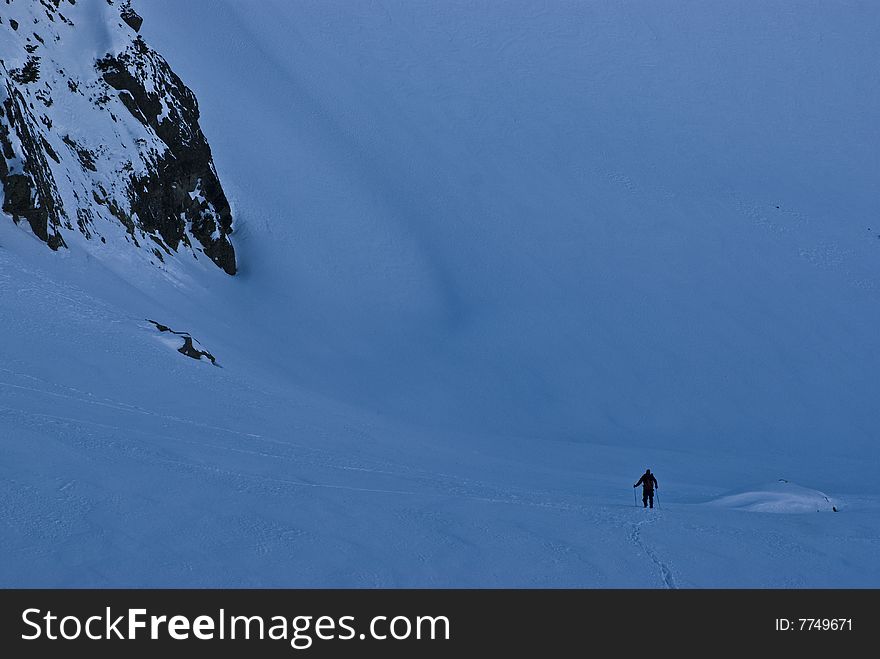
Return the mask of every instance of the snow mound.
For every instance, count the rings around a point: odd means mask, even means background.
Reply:
[[[785,480],[780,479],[779,481],[763,485],[755,489],[736,491],[712,501],[709,505],[718,506],[751,512],[764,513],[790,513],[835,512],[840,509],[836,502],[821,491],[800,486]]]

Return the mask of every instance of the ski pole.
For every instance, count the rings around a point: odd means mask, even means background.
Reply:
[[[655,497],[657,501],[657,508],[660,509],[659,494],[659,492],[655,490]]]
[[[637,500],[636,489],[634,486],[633,488],[634,502],[634,506],[637,507]]]

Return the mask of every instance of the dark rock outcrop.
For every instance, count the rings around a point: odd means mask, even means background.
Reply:
[[[139,32],[143,22],[143,18],[131,7],[130,3],[125,3],[120,10],[120,16],[124,22],[136,32]]]
[[[15,223],[27,222],[34,234],[54,249],[67,246],[63,232],[74,231],[108,246],[122,239],[135,248],[145,250],[156,265],[167,263],[164,256],[186,251],[199,258],[199,251],[229,275],[236,274],[236,255],[231,240],[233,215],[215,168],[209,144],[199,125],[199,107],[195,96],[160,55],[137,34],[144,22],[129,2],[106,1],[87,10],[72,0],[9,0],[0,6],[0,186],[2,209]],[[88,37],[114,31],[113,43],[124,44],[83,68],[83,58],[89,58]],[[123,228],[122,233],[111,231],[112,223]],[[32,35],[19,27],[32,24]],[[63,47],[68,38],[76,47]]]
[[[0,150],[3,156],[0,160],[0,182],[4,190],[2,211],[12,216],[14,222],[27,221],[34,234],[55,250],[66,245],[59,231],[66,219],[52,171],[46,159],[47,151],[41,139],[33,130],[34,122],[25,100],[20,92],[7,80],[0,90]]]
[[[203,356],[215,366],[220,367],[215,357],[201,346],[198,343],[188,332],[182,332],[173,330],[169,327],[153,320],[147,319],[148,322],[154,325],[159,332],[168,333],[178,336],[183,340],[183,344],[176,350],[180,353],[195,360],[201,360]]]
[[[133,175],[129,191],[131,208],[148,232],[158,232],[173,251],[185,239],[183,217],[190,228],[191,233],[202,245],[206,255],[229,274],[234,274],[236,269],[234,250],[227,237],[231,232],[232,218],[230,208],[214,168],[210,148],[198,124],[199,112],[196,98],[158,54],[148,48],[139,36],[130,48],[118,55],[102,58],[96,65],[106,83],[119,92],[122,102],[133,117],[150,129],[167,145],[167,152],[158,157],[151,171],[142,176]],[[147,91],[144,79],[150,79],[157,91]]]

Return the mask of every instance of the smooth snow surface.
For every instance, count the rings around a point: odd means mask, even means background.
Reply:
[[[799,486],[783,480],[774,483],[766,484],[758,488],[730,493],[714,501],[711,504],[750,512],[769,513],[797,513],[838,512],[837,503],[822,492]]]
[[[724,587],[879,587],[880,578],[879,450],[880,328],[880,7],[870,3],[287,1],[151,0],[134,5],[146,19],[141,32],[199,98],[202,125],[233,207],[238,276],[180,257],[158,269],[123,252],[98,256],[80,248],[54,253],[0,216],[0,582],[3,586]],[[182,356],[146,318],[192,334],[223,368]],[[646,511],[630,490],[647,466],[659,478],[658,507]]]

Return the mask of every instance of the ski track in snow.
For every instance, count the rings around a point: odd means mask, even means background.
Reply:
[[[673,573],[669,565],[664,562],[642,537],[641,530],[643,526],[655,524],[660,516],[659,512],[655,512],[650,518],[637,522],[633,524],[630,539],[658,568],[664,587],[668,589],[677,589]]]
[[[104,460],[128,459],[219,483],[224,488],[262,493],[260,496],[283,497],[296,490],[309,489],[419,501],[425,504],[446,500],[470,501],[503,506],[513,506],[577,514],[588,527],[603,528],[628,541],[636,557],[647,557],[659,577],[657,586],[677,590],[679,581],[671,568],[642,533],[647,526],[658,523],[663,513],[654,509],[648,519],[622,524],[619,515],[607,508],[607,502],[587,501],[580,503],[561,500],[575,496],[569,492],[521,488],[465,478],[387,460],[380,462],[349,454],[170,415],[4,368],[0,368],[8,376],[28,381],[32,386],[0,380],[0,389],[17,390],[30,396],[46,396],[100,407],[121,415],[118,423],[81,418],[77,414],[40,412],[7,404],[0,406],[0,414],[35,424],[59,424],[80,430],[72,433],[54,433],[56,439],[102,455]],[[243,455],[269,461],[271,472],[264,472],[261,463],[229,469],[230,463],[213,457],[218,452]],[[163,430],[151,430],[124,423],[123,419],[128,413],[161,419]],[[548,544],[550,556],[577,555],[579,546],[568,541]],[[435,513],[420,507],[401,519],[416,526]],[[471,541],[454,533],[447,550],[452,551]],[[319,477],[320,472],[350,474],[338,480]],[[194,454],[179,453],[175,447],[189,446],[203,449]],[[73,489],[73,480],[59,483],[59,494]],[[500,530],[483,526],[481,532],[494,538]],[[359,483],[350,481],[358,473],[368,480]],[[281,529],[279,533],[291,533],[290,529]],[[56,529],[63,533],[63,524]]]
[[[157,461],[218,475],[303,487],[343,490],[362,493],[391,494],[413,496],[442,496],[498,504],[515,505],[583,512],[585,507],[557,502],[532,500],[527,491],[520,495],[512,490],[500,490],[489,483],[396,465],[397,471],[358,465],[340,464],[337,457],[324,450],[213,425],[204,424],[174,416],[161,414],[109,399],[97,399],[89,393],[75,390],[86,398],[0,381],[0,386],[107,407],[116,411],[154,416],[170,422],[197,426],[205,430],[223,432],[284,447],[300,449],[319,454],[326,454],[322,460],[300,454],[292,455],[182,438],[164,433],[128,428],[64,415],[41,413],[6,406],[0,407],[0,411],[16,413],[30,417],[113,430],[118,437],[136,441],[131,435],[142,434],[151,439],[163,439],[204,448],[251,455],[272,460],[290,461],[302,467],[311,466],[336,470],[365,472],[370,474],[395,477],[422,486],[433,486],[437,491],[374,488],[328,483],[275,478],[263,475],[255,476],[195,462],[154,457]],[[478,490],[494,492],[496,496],[476,494]],[[17,373],[15,374],[35,380],[39,379]],[[0,369],[9,373],[9,369]]]
[[[57,414],[39,413],[2,406],[0,412],[24,415],[29,418],[103,429],[112,432],[113,438],[139,445],[132,447],[97,443],[96,449],[106,454],[107,449],[133,451],[138,460],[206,478],[228,482],[232,488],[250,490],[255,488],[278,495],[288,488],[306,488],[398,497],[418,497],[424,499],[448,498],[493,504],[548,509],[585,515],[590,525],[605,524],[616,528],[618,520],[601,506],[574,505],[546,499],[548,493],[542,493],[544,500],[535,500],[536,492],[501,490],[490,484],[435,474],[433,478],[415,478],[415,474],[399,471],[380,470],[333,463],[302,454],[288,455],[183,438],[165,433],[155,433]],[[401,489],[359,486],[341,483],[311,482],[297,478],[285,478],[230,469],[214,464],[183,459],[165,454],[161,447],[156,445],[156,439],[206,448],[205,456],[216,450],[247,454],[276,461],[290,461],[302,468],[315,467],[345,471],[354,470],[367,472],[377,476],[392,476],[419,487],[412,489]],[[645,554],[658,569],[663,586],[669,589],[677,588],[672,570],[647,543],[641,532],[641,526],[658,522],[656,516],[633,524],[629,538],[638,553]],[[552,547],[554,554],[572,552],[571,545],[555,543]],[[66,482],[58,489],[62,492],[69,488],[73,482]],[[480,495],[479,490],[496,492],[494,496]],[[123,405],[115,408],[123,412],[135,411]],[[168,417],[170,421],[186,422],[186,420]],[[142,440],[136,438],[137,433],[145,436]],[[278,444],[284,444],[278,440],[266,440]],[[36,390],[32,390],[36,393],[53,393]],[[138,408],[139,413],[151,413]],[[233,430],[217,428],[238,434]],[[248,436],[260,440],[259,436]]]
[[[233,429],[157,412],[110,398],[97,396],[90,392],[52,382],[0,366],[0,371],[16,377],[23,378],[42,386],[28,386],[0,380],[0,386],[107,408],[117,412],[147,416],[209,432],[227,434],[249,442],[248,447],[234,446],[183,438],[160,432],[140,430],[133,426],[124,427],[64,415],[40,413],[5,406],[0,409],[36,417],[114,430],[120,438],[133,439],[132,434],[142,434],[151,439],[159,439],[211,449],[251,455],[274,460],[289,461],[301,466],[313,466],[342,471],[363,472],[376,475],[391,476],[421,486],[422,490],[393,490],[378,488],[366,488],[328,483],[310,483],[281,479],[272,479],[278,482],[309,487],[416,496],[440,495],[498,504],[517,505],[585,513],[588,507],[555,501],[536,500],[534,495],[553,496],[553,492],[525,490],[518,492],[508,487],[503,489],[486,482],[423,469],[384,460],[381,468],[371,464],[352,464],[350,458],[342,457],[325,449]],[[249,445],[253,442],[264,442],[282,451],[258,450]],[[304,452],[285,456],[293,448]],[[435,488],[435,492],[425,491],[426,485]]]
[[[425,480],[420,484],[436,486],[437,491],[419,490],[386,489],[375,487],[360,487],[350,485],[287,479],[229,470],[213,465],[173,459],[153,455],[151,460],[189,470],[195,470],[222,477],[249,480],[259,483],[271,483],[299,487],[348,491],[362,493],[387,494],[411,496],[456,498],[487,503],[549,508],[565,511],[583,512],[585,507],[553,502],[530,500],[514,494],[507,496],[483,496],[467,493],[465,485],[441,478]],[[131,439],[131,433],[147,434],[152,438],[169,440],[215,450],[222,450],[278,460],[294,462],[301,466],[312,466],[347,471],[359,471],[379,475],[389,475],[412,481],[412,477],[405,473],[319,462],[312,460],[287,457],[281,455],[190,440],[159,433],[141,431],[65,416],[42,413],[34,413],[7,407],[0,407],[0,412],[15,412],[32,417],[98,427],[117,431],[120,437]],[[470,487],[481,485],[487,488],[492,486],[470,480]]]

